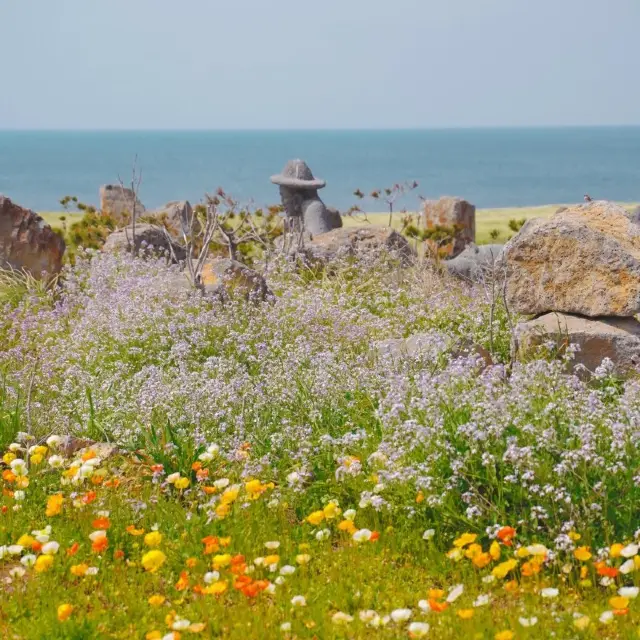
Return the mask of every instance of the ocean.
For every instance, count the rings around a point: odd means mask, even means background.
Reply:
[[[428,198],[450,195],[460,196],[481,207],[509,207],[578,202],[588,192],[593,198],[640,202],[640,127],[351,131],[191,131],[62,132],[0,131],[0,192],[37,211],[60,210],[59,199],[66,195],[74,195],[87,204],[98,204],[98,189],[102,184],[129,180],[135,156],[142,171],[141,200],[149,210],[171,200],[189,199],[193,203],[220,187],[239,201],[259,206],[279,202],[278,189],[268,180],[272,174],[279,173],[288,159],[299,157],[307,161],[316,177],[325,178],[328,184],[321,194],[326,203],[345,210],[357,202],[352,193],[358,188],[366,193],[404,181],[418,181],[418,189],[398,205],[415,208],[418,195]],[[381,210],[381,205],[368,199],[359,204],[369,211]]]

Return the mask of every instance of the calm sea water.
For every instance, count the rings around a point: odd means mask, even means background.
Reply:
[[[354,204],[353,192],[357,187],[366,192],[404,180],[417,180],[420,185],[417,191],[422,196],[459,195],[482,207],[522,206],[581,201],[585,191],[595,198],[640,201],[640,127],[570,128],[387,131],[241,132],[0,132],[0,192],[35,210],[58,210],[60,198],[68,194],[97,205],[99,185],[130,176],[132,161],[136,154],[143,173],[141,199],[149,209],[171,200],[186,199],[196,202],[220,186],[242,202],[253,200],[258,206],[278,201],[277,188],[268,181],[271,174],[278,173],[288,159],[298,157],[307,160],[315,175],[329,181],[321,196],[329,204],[345,209]],[[401,203],[408,207],[416,204],[414,196]],[[381,205],[367,204],[370,211]]]

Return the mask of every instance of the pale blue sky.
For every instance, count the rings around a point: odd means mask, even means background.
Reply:
[[[640,124],[640,0],[240,0],[0,0],[0,128],[357,128],[544,125]]]

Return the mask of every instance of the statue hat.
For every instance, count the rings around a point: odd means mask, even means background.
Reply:
[[[296,189],[320,189],[326,186],[326,181],[315,178],[307,164],[303,160],[298,159],[288,161],[281,173],[271,177],[271,182],[278,185]]]

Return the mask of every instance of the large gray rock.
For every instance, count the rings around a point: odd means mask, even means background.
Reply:
[[[61,270],[63,257],[66,248],[65,243],[61,236],[55,233],[47,223],[37,214],[14,203],[8,198],[0,194],[0,268],[7,268],[26,271],[39,280],[45,275],[54,276]]]
[[[210,295],[217,294],[223,297],[241,297],[254,301],[261,301],[272,299],[273,295],[268,286],[266,281],[262,275],[240,262],[226,258],[213,258],[206,261],[203,267],[201,278],[205,293]]]
[[[165,226],[172,236],[182,238],[183,227],[189,236],[190,230],[190,226],[193,215],[193,209],[189,201],[172,201],[157,209],[144,213],[145,220],[152,218]],[[199,222],[193,219],[194,232],[199,232],[200,228]]]
[[[150,253],[158,254],[163,253],[172,258],[171,247],[176,260],[181,261],[186,258],[186,253],[183,247],[174,242],[169,241],[161,227],[145,223],[140,223],[135,226],[135,248],[137,254]],[[103,247],[103,251],[108,253],[131,252],[133,241],[133,227],[129,226],[110,233]]]
[[[380,227],[342,227],[314,237],[311,241],[306,243],[305,248],[311,256],[324,262],[330,262],[338,258],[352,256],[372,258],[384,255],[388,255],[399,258],[405,263],[411,262],[416,255],[406,238],[394,230]]]
[[[470,244],[475,242],[475,215],[476,209],[474,205],[460,198],[444,197],[436,201],[425,201],[423,213],[425,228],[430,229],[438,226],[457,227],[458,232],[454,241],[448,249],[448,255],[455,258]]]
[[[144,214],[146,210],[144,206],[131,189],[124,188],[119,185],[108,184],[104,185],[100,188],[100,208],[102,212],[111,215],[117,222],[130,222],[134,211],[134,202],[135,206],[136,219]]]
[[[507,302],[512,310],[524,314],[540,314],[552,311],[580,314],[591,317],[604,316],[632,316],[640,311],[640,225],[634,224],[626,210],[612,203],[600,201],[572,207],[555,214],[551,219],[536,219],[528,221],[517,235],[508,242],[504,249],[501,260],[505,269]]]
[[[483,245],[476,245],[474,244],[469,246],[459,255],[455,258],[448,260],[443,263],[449,274],[467,280],[475,282],[481,282],[486,280],[491,277],[500,275],[496,267],[498,261],[503,250],[504,246],[499,244]]]
[[[640,371],[640,323],[633,318],[624,318],[614,317],[594,319],[559,313],[549,313],[530,321],[519,323],[516,327],[515,333],[521,356],[535,356],[537,348],[549,342],[554,344],[560,354],[571,344],[577,344],[580,348],[573,363],[583,365],[592,372],[601,365],[604,358],[608,358],[613,362],[616,372],[621,374],[633,371]]]

